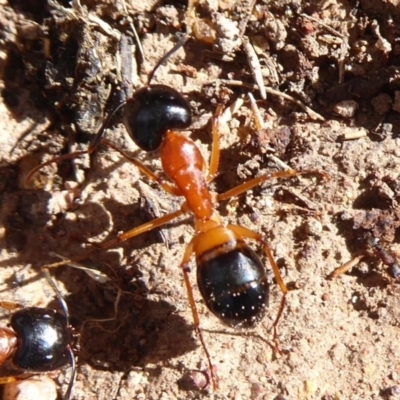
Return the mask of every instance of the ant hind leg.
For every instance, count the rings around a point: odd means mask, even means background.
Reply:
[[[255,240],[260,243],[267,258],[270,264],[276,280],[282,292],[282,297],[281,301],[277,315],[273,324],[274,336],[274,342],[275,342],[277,351],[280,353],[282,352],[279,350],[278,341],[277,326],[282,316],[286,302],[286,298],[288,291],[287,287],[283,281],[278,267],[267,242],[263,239],[261,235],[247,228],[237,225],[228,225],[227,228],[233,231],[238,237],[250,239]]]
[[[194,326],[206,356],[209,367],[212,384],[215,391],[218,386],[218,382],[214,372],[214,368],[212,364],[211,357],[208,350],[204,340],[200,326],[200,321],[199,316],[193,294],[193,289],[189,277],[189,272],[190,270],[188,264],[191,257],[194,251],[194,244],[197,237],[195,236],[187,246],[180,266],[182,270],[183,274],[188,297],[189,303],[191,308]]]

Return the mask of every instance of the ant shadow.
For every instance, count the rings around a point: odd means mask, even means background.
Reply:
[[[144,298],[139,300],[124,294],[121,300],[125,303],[120,306],[115,321],[93,323],[90,316],[81,331],[81,342],[80,362],[89,364],[95,369],[127,372],[134,366],[145,368],[147,364],[155,364],[175,358],[193,350],[198,347],[193,336],[193,329],[181,316],[177,315],[173,306],[164,300],[154,301]],[[73,295],[67,298],[74,313]]]
[[[74,270],[64,271],[63,275],[63,281],[68,291],[73,292],[65,299],[68,303],[71,315],[81,321],[81,351],[79,355],[80,362],[89,364],[95,369],[101,369],[109,371],[122,371],[127,372],[134,366],[144,367],[148,364],[154,364],[174,358],[191,351],[198,347],[193,335],[193,327],[177,314],[174,306],[163,300],[152,300],[148,289],[140,279],[141,274],[136,265],[132,264],[128,276],[125,271],[116,271],[115,282],[119,287],[103,288],[86,276],[83,272]],[[121,296],[119,302],[115,304],[117,294],[116,290],[120,290]],[[102,319],[111,319],[102,323]]]
[[[369,228],[357,227],[357,220],[352,218],[348,219],[341,218],[339,214],[337,220],[338,231],[345,239],[346,245],[348,249],[354,257],[363,256],[362,260],[363,264],[368,266],[368,270],[355,268],[346,273],[356,277],[357,283],[367,288],[375,288],[384,289],[390,286],[395,281],[387,275],[389,274],[381,269],[376,269],[381,261],[378,255],[374,254],[372,249],[365,237],[366,233],[369,236],[371,231]],[[358,311],[367,310],[364,306],[355,303],[354,308]]]

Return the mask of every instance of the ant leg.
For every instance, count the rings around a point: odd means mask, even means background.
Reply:
[[[188,209],[185,202],[180,209],[176,211],[150,221],[132,229],[119,235],[115,238],[104,243],[99,246],[103,249],[107,249],[113,247],[122,242],[132,238],[141,234],[152,230],[159,227],[188,212]]]
[[[12,311],[19,309],[24,308],[24,306],[20,304],[13,302],[4,301],[0,301],[0,307],[7,310]]]
[[[11,376],[9,377],[1,377],[0,380],[0,385],[3,385],[16,382],[17,380],[18,382],[18,378],[17,377],[13,377]]]
[[[157,182],[164,190],[172,195],[177,196],[182,196],[181,191],[175,186],[170,184],[158,176],[138,160],[135,158],[130,156],[121,149],[116,146],[106,139],[102,139],[101,143],[107,146],[120,153],[124,157],[131,162],[138,168],[140,172],[151,180]]]
[[[231,230],[239,236],[239,237],[246,238],[258,241],[262,245],[264,253],[267,257],[273,271],[276,280],[283,294],[278,312],[278,313],[273,324],[274,334],[274,340],[277,341],[277,326],[281,317],[283,313],[284,307],[286,303],[286,298],[288,290],[282,278],[277,265],[270,249],[267,242],[263,239],[261,235],[247,228],[237,225],[228,225],[227,228]]]
[[[334,279],[350,270],[352,268],[359,263],[362,258],[364,257],[363,255],[359,255],[342,265],[334,269],[327,277],[329,279]]]
[[[200,326],[200,321],[194,298],[193,293],[192,286],[190,282],[189,275],[190,269],[188,264],[191,257],[194,251],[194,245],[197,238],[196,235],[187,246],[180,266],[182,270],[183,274],[189,302],[191,308],[194,325],[194,327],[197,333],[207,358],[208,363],[212,382],[214,391],[218,387],[216,375],[214,375],[212,362],[211,361],[211,357],[205,343]]]
[[[141,234],[150,231],[163,225],[182,215],[186,214],[189,211],[185,202],[181,207],[181,209],[143,224],[119,235],[113,239],[96,246],[98,248],[105,250],[113,247],[123,242]],[[73,264],[86,259],[90,257],[91,254],[93,254],[93,250],[92,250],[79,257],[72,259],[64,259],[58,262],[42,266],[42,269],[58,268],[59,267],[70,264]]]
[[[329,176],[325,173],[321,171],[315,170],[304,170],[300,171],[294,170],[289,170],[287,171],[281,171],[265,174],[258,177],[252,179],[229,190],[224,193],[218,195],[216,200],[221,201],[226,200],[232,197],[238,196],[243,193],[255,187],[268,180],[276,178],[286,178],[294,176],[309,174],[314,174],[321,175],[324,179],[328,180]]]
[[[221,115],[223,110],[222,106],[219,106],[216,111],[212,119],[212,147],[208,173],[206,180],[208,184],[215,178],[218,168],[220,155],[219,136],[219,119]]]
[[[185,202],[181,207],[181,209],[143,224],[119,235],[115,238],[107,242],[103,243],[100,247],[103,249],[107,249],[113,247],[122,242],[161,226],[186,213],[189,211]],[[124,157],[136,165],[141,172],[151,180],[156,182],[167,192],[178,197],[182,195],[180,191],[177,187],[166,182],[155,174],[138,160],[130,156],[126,153],[104,138],[101,142],[105,145],[120,153]]]
[[[17,347],[17,337],[14,331],[8,328],[0,328],[0,366],[14,354]],[[9,381],[3,383],[9,383]]]

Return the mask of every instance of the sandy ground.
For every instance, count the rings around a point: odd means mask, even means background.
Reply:
[[[218,178],[212,183],[212,189],[220,193],[256,175],[288,167],[298,170],[320,170],[329,175],[329,181],[314,174],[266,183],[240,197],[221,204],[219,209],[226,222],[239,224],[264,234],[290,290],[278,332],[282,355],[277,358],[271,347],[271,328],[282,297],[272,275],[269,314],[252,330],[226,328],[204,305],[195,283],[194,263],[191,275],[203,332],[219,381],[219,390],[200,389],[208,364],[192,326],[192,318],[179,266],[185,246],[193,235],[191,216],[182,217],[162,229],[145,234],[108,251],[99,250],[81,264],[101,270],[111,278],[107,285],[98,284],[83,272],[67,266],[52,272],[66,299],[73,322],[81,328],[81,348],[73,399],[324,399],[400,399],[399,288],[395,276],[399,251],[400,89],[399,4],[395,1],[256,2],[252,9],[247,1],[203,1],[196,7],[199,33],[157,70],[153,83],[165,83],[182,92],[190,100],[194,116],[194,127],[188,132],[208,160],[210,148],[209,120],[219,103],[228,106],[243,99],[243,104],[221,128],[221,160]],[[2,1],[0,52],[0,132],[1,240],[0,299],[42,307],[60,307],[50,287],[39,272],[42,265],[58,261],[52,252],[71,258],[87,253],[88,241],[98,244],[157,216],[179,209],[180,202],[140,175],[136,167],[111,149],[102,148],[89,159],[47,166],[25,188],[24,177],[38,163],[77,148],[86,148],[104,117],[119,102],[147,83],[148,74],[166,51],[176,42],[175,34],[185,30],[186,4],[143,0],[140,6],[106,1],[82,1],[71,8],[67,3]],[[135,147],[118,118],[114,118],[106,137],[161,173],[158,155],[146,155]],[[256,86],[246,54],[247,39],[256,51],[268,94],[265,101]],[[254,94],[266,128],[256,130],[247,92]],[[330,272],[359,256],[352,269],[335,279],[328,279]],[[53,376],[63,392],[70,376],[68,368]],[[268,89],[290,95],[319,114],[313,114]],[[131,36],[133,22],[140,37],[145,61]],[[117,319],[107,322],[92,321],[112,317],[119,292]],[[7,312],[1,322],[7,325]]]

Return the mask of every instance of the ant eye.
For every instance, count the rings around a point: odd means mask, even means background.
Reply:
[[[191,123],[191,112],[189,103],[180,93],[170,87],[162,85],[155,85],[139,90],[130,101],[126,104],[124,112],[124,124],[130,136],[137,145],[143,150],[149,152],[158,150],[162,143],[166,132],[170,130],[188,128]]]

